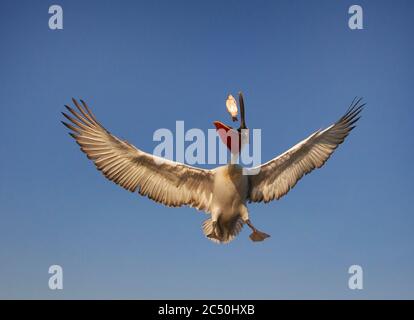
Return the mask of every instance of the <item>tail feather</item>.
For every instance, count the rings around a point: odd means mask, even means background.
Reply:
[[[212,218],[211,218],[204,221],[202,225],[204,235],[210,240],[216,243],[227,243],[233,240],[240,232],[244,224],[241,218],[239,218],[231,222],[225,224],[221,224],[219,220],[216,226],[216,234],[219,239],[212,238],[206,236],[213,232]]]

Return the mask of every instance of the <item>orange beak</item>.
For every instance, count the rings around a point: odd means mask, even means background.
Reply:
[[[235,129],[231,127],[226,125],[219,121],[214,121],[214,124],[222,142],[223,142],[232,153],[239,153],[241,145],[241,136],[239,132]],[[232,141],[234,141],[235,145],[232,151]]]

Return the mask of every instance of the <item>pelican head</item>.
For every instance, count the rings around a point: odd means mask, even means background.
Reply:
[[[246,141],[246,133],[248,139],[247,128],[245,118],[245,109],[243,95],[240,91],[238,95],[239,100],[240,114],[240,125],[238,129],[236,129],[219,121],[214,121],[214,124],[219,135],[222,141],[228,148],[232,153],[239,153],[242,147]],[[231,116],[233,121],[237,121],[237,106],[236,101],[232,95],[229,95],[226,101],[226,105],[227,109]],[[235,145],[232,149],[232,140]]]

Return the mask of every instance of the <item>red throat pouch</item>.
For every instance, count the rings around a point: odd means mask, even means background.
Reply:
[[[219,121],[214,121],[214,124],[222,142],[223,142],[232,153],[239,153],[241,144],[239,132],[235,129],[228,126]],[[232,150],[232,141],[234,141],[235,145],[233,152]]]

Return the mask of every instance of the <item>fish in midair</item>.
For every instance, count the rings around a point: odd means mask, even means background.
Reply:
[[[227,110],[231,116],[233,121],[237,121],[238,110],[237,103],[234,97],[230,94],[229,94],[227,98],[226,103]]]

